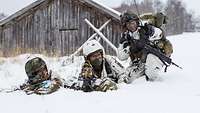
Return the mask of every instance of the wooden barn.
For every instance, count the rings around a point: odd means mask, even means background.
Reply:
[[[89,27],[84,20],[86,18],[96,27],[98,28],[111,18],[111,21],[102,31],[105,36],[115,45],[117,46],[119,41],[120,33],[121,29],[119,23],[119,17],[120,13],[112,9],[98,3],[93,0],[39,0],[26,7],[5,19],[0,22],[0,56],[5,57],[9,56],[13,56],[26,53],[35,53],[44,54],[50,56],[63,56],[72,54],[75,50],[83,44],[95,31]],[[105,48],[106,52],[110,54],[114,54],[114,52],[103,40],[101,42]]]

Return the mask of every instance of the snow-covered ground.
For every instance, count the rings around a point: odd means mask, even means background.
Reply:
[[[198,49],[200,48],[200,33],[185,33],[181,35],[171,36],[167,38],[173,43],[174,47],[173,61],[183,67],[183,71],[173,66],[169,67],[167,73],[160,73],[161,79],[160,81],[152,82],[146,82],[144,78],[140,78],[131,84],[119,84],[119,90],[115,91],[110,91],[105,93],[101,92],[96,92],[86,93],[79,91],[75,91],[67,89],[61,89],[53,94],[42,96],[34,95],[26,95],[24,92],[18,91],[11,93],[0,93],[0,113],[200,113],[200,108],[198,107],[200,104],[200,76],[199,71],[200,57],[200,53]],[[76,63],[70,64],[64,67],[60,66],[63,58],[48,58],[44,56],[40,55],[34,55],[26,54],[11,58],[0,58],[0,88],[9,88],[23,83],[26,78],[24,67],[26,61],[32,57],[37,56],[41,56],[47,63],[49,68],[57,72],[64,78],[75,75],[77,76],[80,71],[80,67],[83,60],[82,58],[75,58]]]

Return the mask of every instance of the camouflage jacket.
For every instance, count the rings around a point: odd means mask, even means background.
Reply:
[[[26,92],[26,94],[28,94],[29,95],[34,93],[35,94],[41,95],[50,94],[56,91],[61,87],[63,87],[64,83],[64,79],[62,79],[50,71],[51,77],[51,79],[49,80],[45,80],[45,81],[34,84],[31,84],[27,82],[20,86],[20,89]]]
[[[77,83],[72,86],[71,88],[74,89],[82,90],[86,92],[95,91],[105,91],[109,89],[117,89],[115,84],[122,81],[118,81],[124,76],[125,68],[113,57],[109,56],[105,56],[103,62],[103,68],[99,75],[97,72],[95,72],[92,66],[89,61],[85,61],[85,63],[83,64],[81,72],[79,77]],[[105,87],[100,85],[104,84],[104,86],[106,82],[108,86],[109,87],[101,89],[103,88],[100,87]],[[112,85],[114,86],[111,86]]]

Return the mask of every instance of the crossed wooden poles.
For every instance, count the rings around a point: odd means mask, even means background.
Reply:
[[[100,38],[95,40],[100,41],[98,40],[103,39],[116,53],[117,55],[117,48],[114,46],[116,45],[114,45],[102,34],[101,30],[107,26],[111,21],[111,19],[110,19],[107,21],[98,29],[88,20],[87,19],[83,20],[93,29],[96,33],[95,33],[91,36],[89,37],[87,41],[78,48],[74,53],[69,56],[69,59],[73,60],[75,55],[77,55],[82,49],[84,44],[90,40],[94,39],[98,34],[100,37]],[[67,60],[66,59],[63,63],[63,65],[66,65],[67,64]]]

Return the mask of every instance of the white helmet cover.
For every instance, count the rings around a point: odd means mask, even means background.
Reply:
[[[84,44],[83,47],[83,55],[87,57],[88,55],[98,50],[102,50],[104,55],[104,52],[105,54],[103,46],[96,40],[90,40]]]

